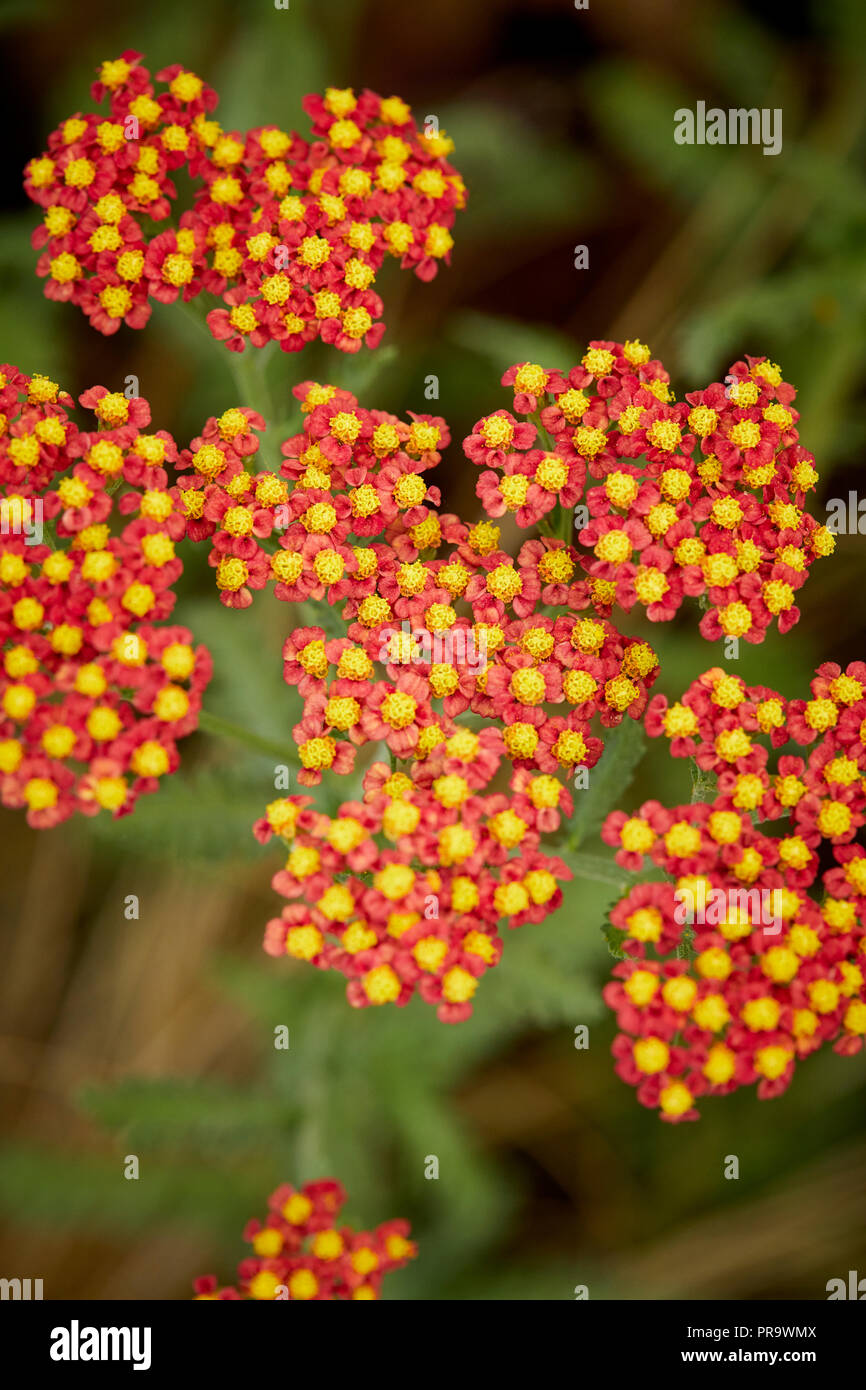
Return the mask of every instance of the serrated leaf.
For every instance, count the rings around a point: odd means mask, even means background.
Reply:
[[[229,766],[173,775],[153,794],[140,798],[132,814],[116,820],[101,816],[92,818],[87,827],[88,833],[115,854],[123,852],[139,856],[202,861],[254,858],[263,854],[252,833],[252,824],[261,816],[268,801],[273,799],[273,760],[251,753],[243,754],[247,766],[240,770]]]
[[[622,929],[616,927],[611,923],[606,923],[601,930],[607,945],[611,956],[618,960],[626,959],[622,946],[627,937],[627,933]]]
[[[691,764],[692,778],[692,786],[691,803],[713,803],[718,792],[718,781],[715,773],[702,769],[692,760]]]
[[[617,726],[606,733],[602,757],[589,774],[589,787],[574,792],[574,811],[569,824],[569,842],[575,848],[584,840],[599,829],[608,813],[619,806],[645,751],[646,742],[642,723],[627,717]]]
[[[146,1163],[146,1180],[125,1180],[123,1154],[108,1158],[90,1152],[84,1155],[56,1153],[30,1146],[9,1145],[0,1150],[0,1208],[17,1219],[24,1213],[35,1225],[46,1224],[53,1233],[62,1228],[79,1228],[116,1237],[119,1231],[139,1231],[151,1234],[156,1226],[197,1226],[210,1233],[222,1223],[235,1234],[251,1211],[261,1205],[261,1196],[272,1176],[271,1164],[246,1155],[242,1165],[170,1167],[150,1162]]]
[[[483,983],[484,998],[479,999],[478,1009],[490,1007],[499,1013],[505,1011],[518,1020],[544,1027],[550,1027],[588,1018],[601,1012],[597,989],[591,976],[578,965],[568,968],[546,954],[542,941],[526,937],[523,942],[508,940],[501,964]],[[523,927],[520,932],[531,934],[533,927]]]
[[[263,1143],[282,1131],[295,1117],[297,1109],[260,1091],[236,1088],[216,1081],[163,1078],[154,1080],[130,1079],[111,1086],[86,1088],[79,1094],[79,1103],[84,1110],[108,1129],[124,1136],[125,1142],[150,1149],[190,1149],[205,1151],[262,1147]]]
[[[577,878],[607,885],[621,890],[634,880],[629,874],[616,863],[614,859],[570,849],[566,846],[556,846],[556,853],[566,864]]]

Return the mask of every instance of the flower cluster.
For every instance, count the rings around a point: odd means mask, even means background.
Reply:
[[[454,144],[439,129],[419,131],[406,104],[398,98],[334,88],[303,101],[312,123],[310,140],[269,125],[245,132],[225,131],[213,116],[218,95],[194,74],[176,64],[155,74],[160,91],[136,51],[102,63],[91,93],[95,102],[108,101],[108,112],[71,115],[50,135],[46,152],[26,165],[25,191],[45,212],[31,240],[40,253],[37,268],[50,298],[76,303],[101,333],[145,326],[154,301],[168,303],[205,294],[222,302],[206,316],[213,336],[235,351],[276,341],[284,351],[297,351],[317,337],[347,352],[377,346],[383,333],[382,302],[373,286],[386,257],[429,281],[450,255],[455,214],[465,204],[465,185],[446,158]],[[195,189],[194,204],[173,221],[171,204],[178,192],[174,176],[183,169]]]
[[[745,554],[778,575],[767,547],[784,540],[784,570],[799,585],[794,531],[773,532],[778,504],[751,501],[767,513],[729,531],[718,520],[718,499],[746,508],[744,483],[721,438],[741,407],[704,392],[717,404],[671,405],[665,373],[640,344],[593,344],[568,377],[526,364],[504,374],[514,392],[514,414],[501,411],[481,421],[463,447],[484,468],[478,490],[488,515],[474,525],[439,510],[439,490],[427,481],[450,438],[445,420],[431,415],[396,416],[362,407],[349,391],[308,381],[295,388],[304,428],[283,443],[280,474],[254,470],[263,420],[248,410],[233,410],[209,422],[178,462],[183,474],[173,492],[192,539],[207,539],[222,603],[243,608],[267,585],[281,601],[305,606],[283,649],[284,678],[305,700],[294,731],[302,786],[315,786],[326,772],[364,771],[365,802],[345,805],[333,823],[293,803],[276,803],[258,831],[291,839],[290,867],[274,881],[295,903],[268,930],[266,948],[344,972],[353,1005],[406,1001],[416,987],[446,1022],[466,1018],[479,975],[500,959],[497,923],[539,920],[557,904],[564,865],[540,859],[540,838],[571,812],[569,783],[587,775],[602,754],[604,729],[645,715],[659,662],[647,641],[621,634],[610,619],[614,607],[630,608],[642,594],[648,618],[672,617],[686,586],[715,603],[722,591],[705,580],[737,546],[739,595],[758,579],[739,564]],[[790,400],[791,388],[771,385],[778,370],[761,361],[731,373],[743,402],[763,392]],[[695,436],[653,428],[696,416],[726,465],[720,472],[694,460]],[[509,555],[496,519],[507,511],[543,532]],[[590,522],[572,544],[572,509],[584,491],[588,469],[606,481],[586,494]],[[706,548],[703,566],[679,565],[688,528],[695,544]],[[593,452],[580,432],[587,417],[603,443]],[[628,407],[644,430],[623,431],[620,416]],[[820,530],[798,509],[801,539]],[[369,874],[393,886],[395,896],[371,890]],[[393,770],[369,762],[384,744]],[[593,525],[599,530],[595,558],[584,553]],[[776,457],[777,492],[791,480]],[[807,482],[805,464],[797,473],[796,497]],[[618,536],[625,546],[614,564],[611,547]],[[701,539],[693,531],[706,501]]]
[[[290,849],[284,868],[275,874],[272,886],[290,902],[265,930],[265,951],[342,972],[348,979],[347,998],[354,1007],[388,1004],[405,1005],[416,990],[445,1023],[468,1019],[480,976],[499,963],[504,944],[496,929],[501,920],[513,928],[541,921],[562,903],[561,881],[572,878],[562,860],[544,855],[539,848],[541,831],[559,823],[560,809],[570,810],[570,797],[557,777],[517,771],[510,780],[511,793],[482,794],[497,773],[505,751],[501,732],[491,726],[476,732],[461,726],[426,759],[411,764],[411,774],[374,762],[363,777],[363,801],[343,803],[333,818],[315,811],[308,797],[291,796],[271,803],[254,830],[261,841],[278,835]]]
[[[805,509],[806,496],[818,483],[813,456],[799,445],[794,388],[783,380],[780,368],[763,357],[735,362],[724,380],[676,401],[666,371],[644,343],[596,341],[568,373],[527,362],[511,368],[502,379],[514,391],[513,412],[501,409],[479,419],[464,446],[467,457],[482,469],[476,490],[489,516],[512,513],[520,527],[543,526],[554,505],[575,508],[582,567],[598,612],[641,607],[652,622],[672,619],[686,596],[699,597],[706,610],[699,628],[706,639],[735,638],[759,643],[774,620],[785,633],[799,620],[796,597],[814,559],[830,554],[836,541]]]
[[[149,403],[94,387],[79,399],[95,415],[94,428],[81,430],[70,415],[73,400],[49,379],[0,366],[0,647],[0,800],[8,807],[26,807],[31,826],[52,827],[77,811],[91,816],[103,808],[118,816],[131,811],[139,795],[156,790],[162,777],[178,766],[177,740],[193,730],[212,666],[207,649],[194,647],[190,631],[165,623],[175,604],[174,586],[183,568],[174,548],[186,529],[183,515],[169,494],[166,467],[176,456],[175,443],[165,431],[149,432]]]
[[[321,599],[340,610],[345,635],[329,640],[324,627],[315,624],[296,629],[284,644],[284,676],[306,699],[304,718],[295,730],[307,784],[320,780],[323,769],[351,770],[357,747],[382,739],[395,756],[424,758],[453,732],[453,720],[465,712],[504,723],[504,754],[525,771],[566,772],[596,763],[603,744],[589,732],[594,715],[607,727],[641,715],[658,672],[658,657],[645,641],[625,637],[592,609],[588,583],[578,578],[573,550],[555,538],[526,541],[515,560],[499,547],[500,529],[486,519],[472,526],[436,510],[440,494],[424,477],[449,439],[441,418],[413,415],[409,421],[362,408],[348,392],[307,382],[295,388],[304,412],[304,430],[284,444],[281,476],[251,472],[247,463],[258,448],[255,430],[262,422],[249,411],[235,411],[210,422],[179,463],[191,468],[176,488],[193,539],[209,538],[220,598],[229,606],[248,606],[254,590],[273,582],[275,597],[290,603]]]
[[[866,848],[856,840],[866,818],[866,664],[857,661],[843,670],[831,663],[818,667],[808,700],[791,700],[766,687],[747,687],[741,679],[717,667],[706,671],[674,705],[657,695],[647,709],[646,728],[651,736],[668,738],[672,756],[693,758],[703,777],[717,780],[714,799],[668,809],[651,800],[630,816],[618,811],[606,820],[602,838],[617,848],[617,860],[630,870],[639,870],[646,855],[666,876],[634,887],[613,909],[610,920],[622,935],[624,956],[604,994],[622,1029],[613,1046],[619,1075],[637,1088],[638,1099],[672,1121],[696,1118],[695,1100],[704,1095],[720,1095],[757,1082],[759,1098],[775,1097],[788,1086],[798,1061],[829,1042],[843,1056],[859,1052],[866,1036]]]
[[[380,1298],[384,1275],[400,1268],[417,1255],[417,1247],[409,1239],[409,1223],[398,1219],[381,1224],[374,1231],[358,1232],[337,1222],[347,1196],[342,1186],[333,1179],[321,1179],[296,1189],[284,1183],[270,1195],[266,1220],[251,1219],[244,1231],[244,1239],[252,1245],[253,1253],[238,1264],[238,1286],[220,1287],[215,1277],[207,1275],[194,1281],[196,1300],[322,1301],[337,1300],[371,1301]]]
[[[569,548],[553,539],[526,541],[515,560],[499,547],[500,530],[486,520],[472,527],[436,510],[440,493],[425,480],[449,438],[444,420],[431,416],[396,417],[362,408],[350,393],[306,381],[297,388],[305,428],[284,444],[281,476],[253,471],[261,419],[245,409],[211,420],[178,462],[184,473],[173,495],[186,514],[189,537],[208,541],[222,602],[244,608],[267,583],[286,602],[324,601],[340,613],[342,636],[314,622],[293,629],[283,647],[284,678],[304,699],[303,716],[294,729],[302,785],[315,786],[326,772],[350,773],[361,749],[386,746],[399,772],[365,761],[364,804],[347,803],[332,822],[293,799],[275,804],[257,830],[264,839],[273,831],[292,842],[288,868],[275,877],[275,887],[295,902],[267,930],[266,949],[344,972],[351,1004],[405,1003],[416,988],[446,1022],[468,1018],[478,979],[502,954],[496,923],[539,921],[559,905],[566,866],[541,854],[538,841],[572,811],[566,779],[595,765],[604,745],[593,730],[641,716],[659,663],[648,643],[620,635],[609,621],[596,615]],[[511,793],[489,791],[497,776]]]

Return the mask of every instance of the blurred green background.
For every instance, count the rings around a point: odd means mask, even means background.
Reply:
[[[803,1064],[784,1098],[760,1104],[750,1091],[705,1105],[698,1125],[663,1126],[614,1075],[609,1047],[614,1032],[599,995],[612,963],[600,930],[616,884],[576,883],[556,919],[509,936],[502,966],[483,982],[471,1021],[448,1029],[418,1000],[407,1011],[349,1011],[339,979],[261,955],[262,925],[282,904],[268,886],[281,855],[255,845],[249,826],[273,794],[273,758],[200,733],[185,745],[183,771],[128,819],[31,833],[18,815],[2,813],[0,1048],[2,1275],[44,1278],[46,1297],[185,1298],[193,1275],[211,1270],[228,1282],[244,1249],[239,1230],[278,1182],[335,1174],[351,1192],[347,1215],[359,1225],[408,1216],[423,1253],[385,1292],[414,1299],[570,1299],[577,1283],[603,1298],[824,1298],[827,1279],[866,1268],[864,1061],[821,1054]],[[471,192],[450,268],[429,287],[395,270],[384,278],[386,348],[351,360],[328,351],[281,357],[272,379],[288,415],[290,385],[304,378],[340,380],[378,409],[425,411],[424,378],[439,376],[439,409],[459,442],[481,414],[508,403],[498,377],[515,360],[570,367],[590,338],[640,337],[666,362],[679,396],[723,375],[745,353],[770,355],[799,389],[801,441],[814,452],[822,478],[817,508],[859,486],[864,438],[866,11],[856,0],[737,5],[729,0],[595,0],[581,12],[567,0],[445,0],[408,10],[402,0],[291,0],[290,10],[216,0],[137,6],[2,3],[6,170],[0,231],[0,359],[51,374],[74,392],[137,375],[158,424],[185,444],[207,417],[239,403],[225,354],[171,307],[155,313],[147,330],[102,340],[76,311],[43,299],[28,236],[38,217],[20,190],[21,169],[61,118],[87,106],[94,67],[128,47],[143,51],[152,69],[180,60],[217,88],[226,129],[273,123],[304,131],[301,96],[329,85],[371,86],[441,120]],[[176,616],[212,647],[217,667],[206,708],[284,745],[295,718],[278,656],[290,611],[259,599],[246,614],[220,608],[202,555],[189,555]],[[862,658],[863,542],[848,535],[802,591],[802,621],[791,636],[743,650],[738,673],[799,696],[818,661]],[[709,105],[784,108],[784,151],[674,145],[673,111],[701,99]],[[662,658],[661,689],[673,694],[722,654],[699,639],[695,610],[649,635]],[[610,804],[688,798],[688,769],[652,748]],[[457,445],[439,470],[446,508],[473,517],[475,476]],[[140,895],[140,921],[123,920],[123,899]],[[140,1181],[123,1180],[123,1157],[140,1158]],[[290,1051],[274,1052],[276,1025],[290,1027]],[[590,1049],[574,1050],[576,1025],[590,1025]],[[723,1178],[726,1155],[740,1157],[739,1181]],[[424,1180],[426,1156],[439,1156],[440,1180]],[[589,247],[589,270],[573,269],[577,244]]]

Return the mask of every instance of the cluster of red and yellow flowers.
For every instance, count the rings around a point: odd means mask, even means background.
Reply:
[[[185,512],[189,537],[208,540],[222,602],[244,608],[267,583],[284,602],[325,601],[340,612],[342,635],[332,637],[316,622],[294,629],[283,647],[284,677],[304,698],[303,716],[294,729],[302,785],[316,785],[325,772],[350,773],[360,750],[386,746],[399,773],[363,758],[365,802],[345,805],[334,822],[303,809],[303,799],[275,803],[259,830],[292,840],[289,867],[274,880],[279,890],[309,906],[292,905],[268,930],[266,948],[346,973],[352,1004],[405,1003],[416,987],[446,1022],[466,1018],[479,976],[500,959],[496,922],[539,921],[559,905],[565,866],[540,854],[539,839],[572,810],[566,780],[596,764],[604,744],[593,730],[641,716],[658,672],[658,658],[647,642],[623,636],[594,610],[570,547],[553,538],[526,541],[515,560],[499,547],[500,529],[486,519],[472,527],[436,510],[440,493],[425,480],[449,440],[445,421],[433,416],[396,417],[362,408],[350,393],[307,381],[296,388],[305,428],[284,444],[281,476],[251,470],[263,421],[248,410],[233,410],[209,422],[178,463],[187,470],[173,494]],[[498,775],[511,792],[484,795]]]
[[[818,481],[813,456],[799,445],[794,389],[768,359],[751,357],[733,364],[725,379],[676,402],[666,371],[644,343],[596,341],[568,374],[528,362],[512,367],[502,379],[514,391],[513,412],[502,409],[480,419],[464,445],[467,456],[483,469],[476,488],[489,516],[513,513],[519,527],[545,526],[545,518],[556,504],[584,512],[577,537],[581,563],[596,610],[604,614],[639,605],[653,622],[672,619],[686,596],[699,597],[706,610],[699,628],[707,639],[736,638],[759,643],[775,618],[784,633],[799,620],[795,597],[815,559],[832,553],[836,541],[805,509],[806,497]]]
[[[177,456],[174,442],[165,431],[149,432],[149,403],[94,387],[79,399],[95,415],[94,428],[81,430],[70,415],[73,399],[47,378],[4,365],[0,367],[0,639],[3,666],[0,675],[0,801],[11,808],[26,807],[28,823],[38,828],[54,826],[76,812],[126,814],[141,794],[156,790],[160,779],[178,766],[177,739],[193,731],[212,666],[208,650],[194,647],[190,631],[165,623],[176,603],[173,588],[183,568],[174,547],[184,533],[186,520],[169,493],[166,466]],[[123,514],[135,518],[112,529]]]
[[[337,1222],[347,1193],[334,1179],[321,1179],[296,1189],[284,1183],[270,1195],[266,1220],[251,1219],[244,1231],[244,1239],[252,1245],[253,1253],[238,1264],[238,1286],[220,1287],[214,1276],[203,1276],[194,1282],[196,1300],[320,1301],[335,1300],[371,1301],[380,1298],[384,1275],[402,1267],[417,1255],[417,1247],[409,1238],[409,1223],[398,1219],[381,1224],[374,1231],[358,1232]]]
[[[619,1075],[637,1088],[638,1099],[671,1121],[696,1118],[695,1100],[757,1082],[760,1098],[778,1096],[790,1083],[797,1061],[829,1042],[844,1056],[859,1052],[866,1037],[866,849],[856,839],[866,820],[866,664],[857,661],[844,670],[832,663],[818,667],[809,700],[790,700],[768,687],[747,687],[740,678],[717,667],[706,672],[671,706],[663,696],[654,697],[645,716],[648,734],[667,737],[673,757],[693,757],[704,776],[717,778],[714,799],[668,809],[651,800],[630,817],[619,811],[608,818],[602,834],[626,869],[638,870],[647,855],[668,877],[634,887],[610,913],[626,955],[604,993],[621,1029],[613,1048]],[[804,756],[789,750],[791,744],[810,751]]]
[[[350,392],[308,381],[296,387],[304,429],[283,444],[280,475],[252,470],[263,420],[245,409],[211,420],[178,464],[187,470],[174,493],[193,539],[207,539],[222,603],[245,608],[267,584],[286,602],[326,601],[343,625],[306,618],[283,645],[284,678],[305,700],[295,732],[302,785],[316,785],[325,772],[349,773],[365,747],[386,745],[394,773],[363,756],[365,801],[345,804],[333,822],[305,809],[303,798],[275,803],[258,829],[292,841],[289,867],[274,882],[294,903],[268,930],[265,949],[345,972],[352,1004],[405,1003],[416,987],[447,1022],[468,1017],[478,977],[501,958],[497,922],[539,920],[559,903],[564,864],[540,858],[539,839],[572,810],[567,782],[598,762],[603,729],[643,715],[660,666],[651,645],[618,632],[609,618],[614,607],[630,608],[653,572],[669,595],[702,591],[731,546],[759,561],[780,585],[779,557],[767,553],[775,511],[732,532],[713,521],[715,502],[707,506],[702,540],[693,531],[704,490],[744,508],[744,483],[721,437],[746,407],[717,402],[717,429],[704,431],[727,462],[720,474],[693,460],[695,437],[657,430],[651,425],[713,412],[708,405],[671,406],[664,371],[639,344],[593,344],[568,378],[524,363],[503,377],[515,390],[514,410],[482,419],[464,446],[467,456],[487,466],[478,488],[488,516],[472,526],[438,510],[439,491],[426,480],[450,439],[444,419],[416,414],[406,420],[362,407]],[[586,495],[591,523],[625,539],[629,556],[590,558],[561,533],[585,487],[587,466],[606,482]],[[502,549],[495,518],[510,510],[524,526],[539,522],[544,535],[523,542],[515,559]],[[792,395],[768,384],[777,370],[760,361],[732,374],[744,395]],[[704,567],[678,566],[687,529],[705,552]],[[652,418],[629,434],[618,424],[620,407]],[[795,534],[780,530],[787,574],[795,575]],[[614,525],[611,483],[634,487]],[[656,590],[644,606],[650,619],[674,615]],[[604,447],[588,452],[586,411]],[[819,530],[798,510],[803,536]],[[738,594],[755,580],[741,569]],[[510,793],[488,791],[497,776]],[[586,394],[594,369],[599,395]],[[539,431],[555,443],[541,451]],[[390,890],[371,889],[370,874]],[[674,503],[679,478],[689,484]]]
[[[223,302],[206,316],[213,336],[235,351],[276,341],[284,351],[297,351],[317,337],[347,352],[377,346],[384,331],[382,301],[372,287],[387,256],[429,281],[451,254],[453,222],[467,195],[462,180],[447,160],[453,142],[439,129],[419,130],[402,99],[333,88],[303,101],[312,123],[310,140],[268,125],[246,132],[224,131],[213,115],[218,95],[193,73],[176,64],[155,74],[160,92],[135,51],[103,63],[91,94],[96,103],[109,99],[108,115],[75,113],[49,137],[47,151],[27,164],[24,188],[45,213],[32,238],[48,297],[77,304],[101,333],[145,326],[153,301],[172,302],[205,294]],[[195,188],[194,204],[173,221],[171,203],[178,195],[173,175],[183,169]]]
[[[283,444],[282,476],[250,472],[247,463],[257,450],[260,419],[248,411],[232,411],[208,424],[178,465],[192,467],[176,490],[192,539],[208,538],[222,603],[246,607],[254,590],[273,582],[275,596],[285,601],[324,600],[340,609],[345,635],[329,641],[322,626],[295,629],[284,645],[284,676],[306,699],[304,719],[295,731],[308,785],[329,768],[350,770],[358,746],[383,739],[395,756],[424,758],[453,732],[453,720],[464,712],[503,722],[505,754],[521,768],[552,773],[595,764],[603,745],[588,732],[594,714],[607,726],[641,715],[658,672],[658,657],[647,643],[620,635],[608,619],[597,617],[571,548],[553,537],[526,541],[515,560],[500,548],[500,529],[486,519],[472,526],[438,510],[439,491],[427,483],[424,473],[438,463],[450,436],[442,418],[416,415],[408,421],[362,408],[350,393],[306,381],[295,389],[304,411],[304,430]]]
[[[348,978],[347,998],[354,1007],[388,1004],[405,1005],[416,990],[445,1023],[468,1019],[480,977],[499,962],[504,944],[496,929],[501,920],[513,928],[541,921],[562,903],[561,881],[572,878],[562,860],[542,854],[539,839],[572,804],[562,782],[552,775],[515,771],[510,778],[511,793],[483,793],[496,775],[505,753],[502,732],[490,725],[477,732],[460,726],[429,755],[410,763],[408,772],[373,762],[363,778],[363,801],[343,803],[333,818],[315,811],[308,796],[292,796],[273,802],[254,829],[260,841],[278,835],[290,848],[285,867],[274,876],[273,887],[291,902],[265,929],[265,951],[337,970]]]

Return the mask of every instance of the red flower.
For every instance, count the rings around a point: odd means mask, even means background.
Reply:
[[[370,1232],[359,1232],[337,1223],[347,1196],[343,1187],[333,1179],[323,1179],[296,1189],[284,1183],[268,1197],[269,1212],[264,1222],[254,1218],[245,1226],[244,1239],[252,1244],[253,1254],[238,1265],[239,1287],[220,1288],[214,1276],[205,1276],[193,1282],[197,1299],[277,1301],[368,1300],[379,1298],[384,1276],[416,1256],[417,1248],[409,1238],[410,1228],[407,1222],[393,1219]]]
[[[174,550],[179,528],[161,470],[155,468],[146,493],[126,492],[119,513],[141,512],[113,535],[114,488],[128,477],[128,458],[136,448],[141,463],[146,441],[137,431],[151,420],[148,402],[93,388],[82,396],[106,428],[94,433],[81,433],[66,411],[72,400],[48,379],[4,368],[0,398],[10,426],[3,442],[8,467],[21,470],[17,446],[36,451],[27,470],[26,496],[20,495],[21,482],[4,481],[2,562],[4,585],[0,601],[0,628],[6,654],[0,690],[0,797],[7,805],[27,808],[28,821],[37,828],[51,827],[75,813],[124,815],[178,765],[177,740],[197,727],[202,692],[210,678],[210,657],[185,628],[161,626],[173,608],[181,563]],[[57,541],[51,549],[28,531],[45,517],[56,518]],[[174,444],[169,435],[157,434],[162,457],[173,456]]]

